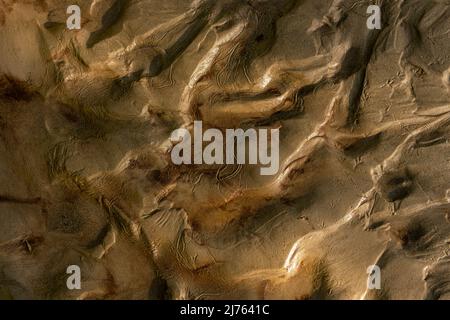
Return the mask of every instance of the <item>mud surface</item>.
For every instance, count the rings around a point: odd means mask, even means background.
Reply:
[[[0,0],[0,299],[450,299],[450,2],[445,0],[204,0],[56,1]],[[170,132],[181,127],[191,129],[194,120],[201,120],[206,128],[280,128],[280,170],[275,176],[261,176],[257,165],[174,165],[170,158]],[[66,29],[67,6],[78,3],[82,13],[81,30]],[[67,266],[79,265],[82,273],[82,290],[66,289]],[[368,5],[379,4],[382,14],[382,29],[369,30],[366,26]],[[381,268],[381,290],[367,289],[367,268],[373,264]]]

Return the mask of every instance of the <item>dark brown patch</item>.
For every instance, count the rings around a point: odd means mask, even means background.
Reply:
[[[0,75],[0,99],[6,100],[19,101],[30,101],[34,94],[30,88],[30,86],[27,82],[16,79],[8,75],[2,74],[4,75]]]
[[[0,25],[4,25],[6,21],[5,13],[3,12],[4,11],[0,9]]]
[[[168,299],[170,298],[169,291],[169,287],[167,281],[160,276],[159,275],[152,281],[149,292],[150,299],[155,300],[163,300]]]

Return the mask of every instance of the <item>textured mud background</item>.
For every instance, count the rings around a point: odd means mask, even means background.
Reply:
[[[0,0],[0,299],[384,299],[450,299],[450,134],[450,2],[446,0],[381,0],[376,2],[345,0],[136,0],[124,1]],[[256,166],[173,166],[170,161],[170,131],[180,127],[190,128],[194,119],[214,128],[280,128],[280,171],[276,176],[261,177]],[[78,3],[82,11],[82,29],[70,31],[65,26],[67,6]],[[66,289],[66,267],[79,264],[82,274],[82,290]],[[368,30],[366,8],[377,3],[382,9],[382,30]],[[381,290],[367,290],[367,266],[377,264],[381,269]]]

